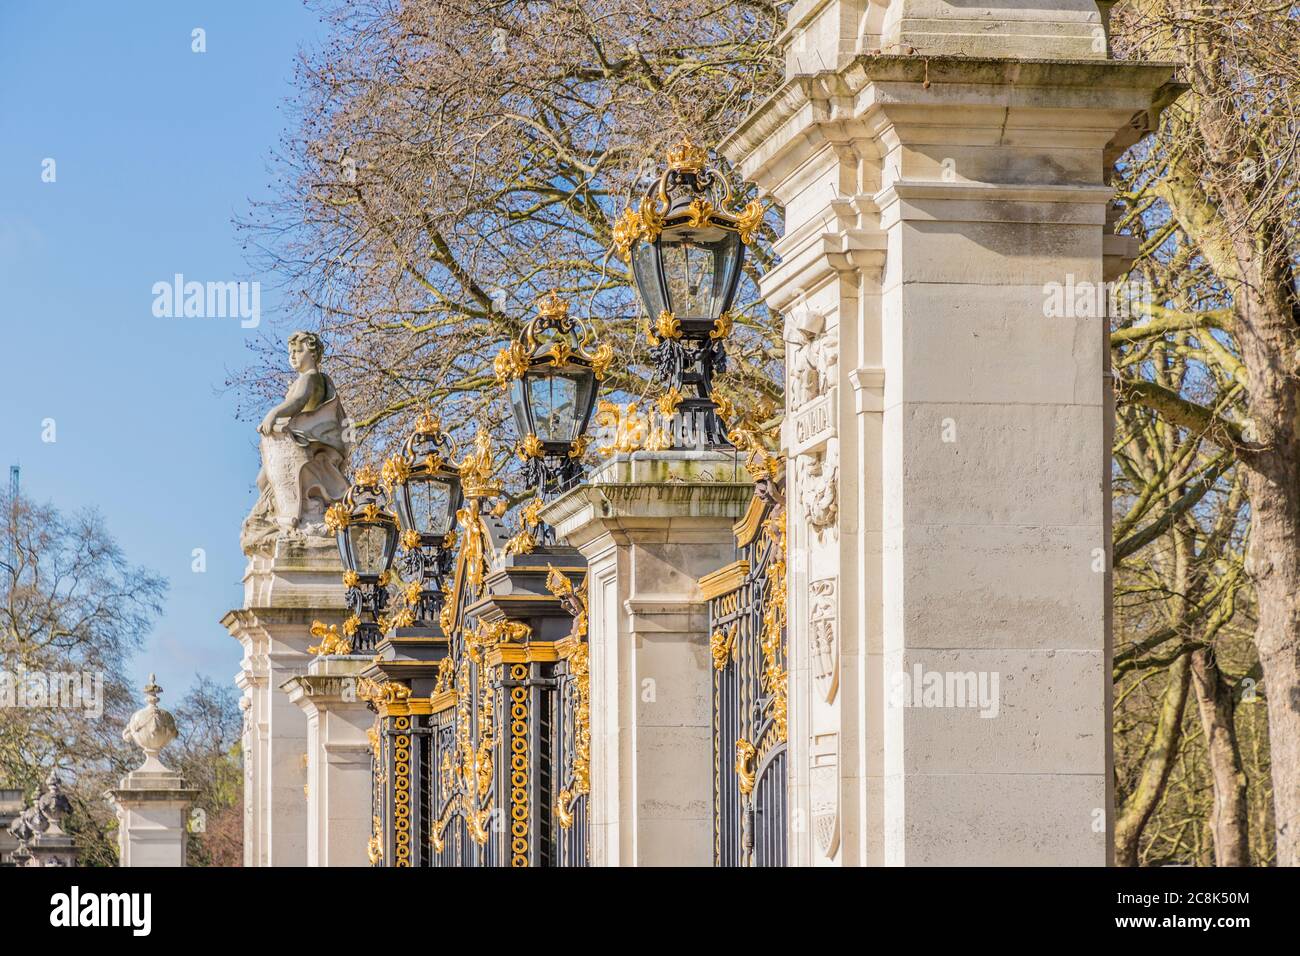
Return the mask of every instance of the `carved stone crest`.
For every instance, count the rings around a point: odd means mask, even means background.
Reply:
[[[801,303],[788,316],[783,336],[789,346],[790,364],[786,445],[796,460],[797,498],[805,520],[819,539],[826,535],[834,536],[838,510],[838,454],[836,400],[838,369],[838,330],[825,328],[825,316]]]
[[[826,733],[813,736],[811,743],[809,784],[813,836],[817,847],[827,859],[833,859],[838,849],[840,837],[838,813],[839,798],[838,733]]]
[[[835,577],[811,581],[809,588],[809,644],[812,672],[816,689],[826,703],[830,703],[834,699],[838,686],[838,650],[837,631],[838,599]]]
[[[820,453],[798,455],[796,470],[798,485],[798,497],[805,520],[819,539],[827,535],[835,537],[838,512],[838,439],[831,439]]]

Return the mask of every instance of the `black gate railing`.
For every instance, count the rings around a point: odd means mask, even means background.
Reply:
[[[452,587],[436,634],[386,638],[363,691],[379,715],[372,734],[374,825],[369,854],[373,865],[455,867],[586,866],[588,858],[587,806],[590,730],[584,566],[572,549],[532,547],[512,551],[501,547],[500,534],[478,511],[476,500],[461,515],[464,532]]]
[[[788,827],[786,598],[785,512],[777,494],[754,498],[746,516],[736,527],[739,559],[700,581],[710,606],[710,646],[713,663],[714,861],[717,866],[783,866],[787,863]]]

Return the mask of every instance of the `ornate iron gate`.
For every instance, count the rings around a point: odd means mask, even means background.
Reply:
[[[735,526],[740,559],[701,580],[710,608],[710,644],[713,663],[714,861],[717,866],[784,866],[787,861],[788,820],[787,765],[786,560],[785,508],[780,496],[778,459],[756,466],[759,485],[746,517]]]
[[[379,714],[372,734],[374,822],[369,859],[376,865],[454,867],[587,865],[587,813],[589,730],[585,581],[578,588],[564,571],[584,573],[575,552],[514,539],[513,548],[480,511],[475,497],[459,515],[463,534],[454,577],[436,635],[404,638],[429,650],[419,659],[384,657],[403,637],[383,640],[373,671],[385,681],[368,681],[362,692]]]

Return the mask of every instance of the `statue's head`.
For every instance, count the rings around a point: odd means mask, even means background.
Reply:
[[[292,368],[297,371],[318,367],[322,359],[324,350],[323,342],[317,334],[307,331],[297,331],[289,337],[288,344],[290,363]]]

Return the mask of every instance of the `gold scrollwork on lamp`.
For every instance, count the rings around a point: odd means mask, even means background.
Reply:
[[[736,229],[743,243],[747,245],[751,243],[753,237],[761,225],[765,214],[765,210],[760,202],[755,200],[748,203],[736,217]]]
[[[659,413],[666,419],[670,419],[673,415],[684,398],[683,394],[675,386],[669,388],[660,398],[656,400],[656,406]]]
[[[686,209],[687,223],[691,228],[700,228],[710,223],[713,214],[717,211],[709,201],[701,198],[695,198]]]
[[[537,299],[537,315],[526,324],[519,336],[500,350],[493,360],[493,369],[497,385],[504,389],[524,375],[535,361],[543,359],[556,369],[575,360],[590,367],[598,380],[603,380],[616,356],[610,343],[597,344],[595,335],[585,322],[570,314],[568,304],[553,290]]]
[[[743,245],[750,244],[763,222],[765,210],[761,202],[752,200],[738,210],[728,211],[733,197],[730,182],[709,167],[707,150],[686,137],[668,150],[666,168],[656,186],[651,188],[635,209],[628,205],[611,229],[612,246],[623,261],[630,261],[632,250],[638,241],[654,242],[664,230],[665,220],[670,211],[669,186],[670,176],[678,182],[683,175],[704,182],[715,176],[722,186],[721,195],[697,197],[679,213],[673,213],[674,222],[684,213],[687,227],[696,229],[712,226],[737,233]]]
[[[526,460],[530,458],[540,458],[545,454],[545,450],[539,438],[534,433],[529,433],[520,441],[519,451],[520,457]]]
[[[347,527],[350,519],[350,510],[344,502],[340,501],[332,504],[326,509],[324,520],[325,525],[331,533],[336,534]]]
[[[508,386],[510,382],[522,376],[529,366],[529,359],[526,345],[521,341],[517,340],[512,342],[501,350],[494,359],[493,365],[495,378],[498,386],[504,388]]]
[[[709,333],[709,337],[714,340],[725,339],[731,332],[734,326],[734,318],[730,312],[723,312],[714,322],[714,327]]]
[[[647,342],[652,346],[658,346],[663,339],[680,339],[683,334],[681,322],[671,311],[662,310],[656,319],[652,330],[647,330]]]

